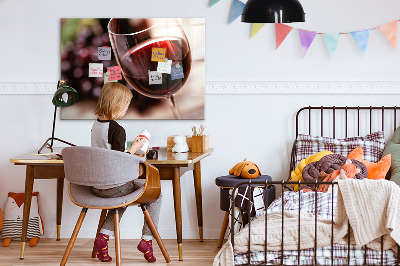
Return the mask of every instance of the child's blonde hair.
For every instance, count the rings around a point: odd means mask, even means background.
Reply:
[[[107,82],[102,88],[101,92],[99,96],[95,112],[96,115],[108,118],[108,119],[113,120],[117,119],[119,114],[127,104],[129,104],[133,96],[131,91],[125,86],[117,82]]]

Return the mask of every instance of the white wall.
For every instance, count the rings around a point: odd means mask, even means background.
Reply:
[[[103,0],[92,1],[10,0],[0,0],[0,79],[3,83],[26,82],[55,82],[59,77],[60,52],[59,47],[59,18],[67,17],[206,17],[206,78],[208,82],[219,81],[399,81],[399,52],[394,52],[379,31],[372,31],[367,54],[363,57],[349,34],[343,37],[334,59],[330,60],[321,36],[317,37],[305,59],[301,59],[300,48],[297,31],[291,33],[278,51],[274,51],[275,41],[273,25],[267,25],[250,41],[251,26],[237,21],[231,25],[227,24],[231,0],[222,0],[209,10],[207,0],[150,0],[142,1],[124,0],[112,2]],[[311,105],[398,105],[399,95],[357,95],[351,94],[339,95],[334,93],[330,95],[300,94],[206,95],[206,123],[211,145],[216,151],[202,162],[203,204],[205,238],[218,238],[223,215],[219,208],[219,192],[214,182],[215,177],[226,174],[235,163],[247,157],[259,165],[263,174],[270,174],[276,181],[284,178],[288,170],[290,149],[294,136],[294,114],[300,107]],[[8,162],[9,158],[37,149],[51,133],[53,107],[50,103],[51,95],[10,95],[2,94],[0,98],[0,205],[3,208],[8,191],[20,192],[24,190],[25,167],[12,165]],[[378,2],[370,0],[330,1],[302,0],[307,22],[292,26],[321,32],[334,31],[349,31],[372,27],[398,19],[399,2],[386,0]],[[133,121],[121,121],[129,136],[135,136],[144,127],[152,133],[153,146],[165,146],[167,136],[178,133],[189,134],[191,125],[200,121]],[[56,180],[37,180],[33,189],[40,192],[40,209],[46,228],[46,237],[55,237]],[[192,176],[187,172],[182,178],[183,238],[197,238],[197,223]],[[91,122],[58,120],[55,135],[79,145],[89,145]],[[171,182],[163,180],[162,187],[164,198],[159,229],[163,238],[175,238],[175,226]],[[142,220],[139,208],[131,208],[121,222],[123,238],[139,238]],[[71,203],[65,190],[61,237],[70,237],[80,209]],[[99,212],[90,210],[81,230],[80,237],[93,237],[97,223]]]

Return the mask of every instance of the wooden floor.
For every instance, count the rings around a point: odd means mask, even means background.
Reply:
[[[136,249],[136,247],[140,240],[121,240],[122,254],[122,265],[167,265],[171,266],[176,265],[212,265],[213,259],[219,250],[216,248],[217,244],[217,240],[204,240],[204,242],[199,242],[199,240],[183,240],[183,261],[178,261],[178,252],[176,240],[163,240],[172,261],[169,265],[166,263],[156,242],[154,240],[153,247],[157,260],[155,264],[150,264],[143,258],[143,254]],[[36,247],[26,247],[24,260],[19,260],[20,248],[20,242],[16,241],[12,241],[9,247],[4,247],[0,246],[0,265],[60,265],[61,259],[68,243],[69,239],[63,239],[59,242],[54,239],[40,239]],[[93,240],[89,239],[77,239],[70,255],[67,265],[115,265],[114,258],[115,255],[113,239],[111,239],[109,248],[110,254],[113,258],[113,262],[109,263],[100,262],[99,260],[91,258],[91,253],[93,245]]]

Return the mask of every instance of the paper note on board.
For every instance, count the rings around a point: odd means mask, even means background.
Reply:
[[[162,73],[155,71],[149,71],[149,83],[150,85],[155,84],[162,84]]]
[[[167,62],[158,62],[157,72],[170,74],[171,72],[171,70],[172,60],[168,60]]]
[[[111,60],[111,47],[105,46],[103,47],[98,47],[98,59],[101,60]]]
[[[89,77],[103,77],[103,64],[101,63],[89,63]]]
[[[171,71],[171,80],[181,79],[185,78],[184,77],[183,69],[181,65],[177,65],[173,67]]]
[[[110,72],[106,72],[105,74],[104,72],[104,84],[108,82],[117,82],[117,80],[110,81],[109,78]]]
[[[113,66],[111,67],[107,67],[107,72],[110,72],[110,74],[108,78],[109,81],[114,81],[123,79],[122,78],[121,72],[121,67],[119,66]]]
[[[164,48],[152,48],[152,52],[151,61],[164,62],[165,57],[166,53],[166,49]]]

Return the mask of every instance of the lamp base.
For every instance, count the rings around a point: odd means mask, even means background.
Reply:
[[[53,152],[53,147],[52,149],[53,141],[56,140],[63,143],[67,144],[71,146],[76,146],[76,145],[63,140],[58,138],[50,137],[52,138],[48,138],[38,151],[38,154],[40,154],[43,149],[46,148],[50,148],[51,152]],[[51,144],[48,143],[51,141]]]

